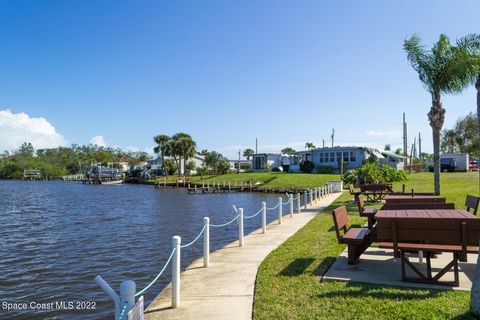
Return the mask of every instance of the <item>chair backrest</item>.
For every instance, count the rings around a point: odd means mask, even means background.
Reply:
[[[354,192],[354,185],[353,184],[349,184],[349,190],[350,194],[353,194]]]
[[[340,206],[342,207],[337,208],[332,211],[332,215],[334,223],[335,230],[337,237],[338,242],[342,244],[342,237],[339,230],[343,230],[344,234],[347,230],[348,229],[346,227],[348,223],[348,214],[347,210],[345,206]]]
[[[364,202],[364,198],[362,194],[360,194],[356,199],[360,215],[364,210],[364,206],[365,208]]]
[[[432,209],[438,209],[451,210],[455,209],[455,204],[453,203],[392,203],[390,204],[385,204],[382,208],[382,210],[411,210]]]
[[[474,211],[472,212],[475,216],[476,215],[478,210],[480,199],[480,198],[475,196],[469,195],[466,196],[465,206],[467,207],[467,211],[471,212],[470,211],[471,208]]]

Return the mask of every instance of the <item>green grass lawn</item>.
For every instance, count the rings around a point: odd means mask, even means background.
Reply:
[[[323,213],[314,218],[303,228],[270,254],[261,265],[258,273],[255,294],[254,313],[255,319],[470,319],[469,308],[469,292],[397,288],[384,286],[340,282],[320,282],[323,274],[345,247],[338,244],[332,227],[331,208],[347,204],[352,224],[365,224],[365,218],[360,218],[355,204],[351,203],[352,197],[346,192],[340,197]],[[447,196],[447,202],[455,202],[458,208],[462,208],[466,193],[478,194],[478,173],[442,173],[442,195]],[[411,174],[405,183],[408,190],[413,188],[418,191],[433,191],[433,173]],[[402,183],[395,183],[395,189],[400,190]]]

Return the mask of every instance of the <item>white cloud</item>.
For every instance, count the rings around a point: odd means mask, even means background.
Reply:
[[[365,132],[366,135],[372,137],[386,137],[384,138],[393,137],[400,137],[402,136],[402,132],[399,130],[381,130],[377,131],[373,130],[370,130]]]
[[[103,136],[102,135],[99,135],[95,136],[90,139],[90,143],[94,145],[96,145],[100,147],[106,147],[107,145],[107,144]]]
[[[52,148],[60,146],[64,146],[67,144],[67,140],[60,134],[56,130],[46,119],[41,117],[37,118],[31,117],[25,113],[14,113],[7,109],[5,110],[0,110],[0,150],[13,150],[19,148],[23,142],[31,142],[35,149]]]

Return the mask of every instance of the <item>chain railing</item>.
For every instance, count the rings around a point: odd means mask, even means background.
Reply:
[[[203,217],[204,224],[202,229],[192,241],[181,246],[181,237],[175,235],[172,239],[172,250],[163,267],[154,279],[143,289],[135,293],[135,282],[128,280],[121,283],[120,288],[120,296],[98,275],[95,280],[113,300],[115,304],[115,320],[124,320],[125,315],[135,306],[135,298],[141,296],[151,288],[160,278],[164,273],[171,261],[172,263],[172,308],[177,308],[180,304],[180,265],[181,249],[188,248],[194,244],[203,236],[203,248],[204,267],[209,267],[210,245],[210,227],[215,228],[225,227],[238,220],[239,242],[239,246],[245,246],[244,233],[244,220],[252,219],[261,214],[262,218],[262,233],[266,233],[267,229],[267,221],[266,217],[267,211],[278,209],[278,221],[281,225],[283,214],[283,206],[289,205],[289,215],[293,218],[295,202],[296,200],[297,212],[301,213],[301,200],[302,194],[298,192],[296,196],[287,193],[288,201],[284,202],[282,197],[279,197],[276,205],[272,207],[267,207],[266,203],[262,201],[262,207],[255,213],[251,215],[244,215],[243,208],[237,208],[233,205],[234,210],[238,213],[233,219],[221,224],[211,224],[209,217]],[[311,190],[304,190],[303,195],[304,199],[303,209],[306,210],[308,205],[311,206],[318,200],[332,193],[332,186],[328,185]],[[120,309],[121,302],[124,303]]]

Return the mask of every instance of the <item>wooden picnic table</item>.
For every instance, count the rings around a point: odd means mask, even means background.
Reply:
[[[365,185],[360,185],[360,192],[367,197],[368,200],[373,201],[379,201],[383,199],[388,194],[393,192],[392,185],[390,184],[369,184]]]
[[[381,210],[374,216],[377,222],[376,229],[376,241],[380,242],[381,247],[391,247],[397,257],[401,258],[402,279],[406,281],[454,285],[458,286],[458,261],[466,261],[468,252],[478,252],[478,248],[480,236],[480,218],[471,214],[467,211],[454,209],[403,209],[401,210]],[[436,253],[449,252],[453,253],[453,260],[444,268],[433,277],[429,259]],[[422,274],[408,259],[404,254],[410,252],[425,252],[427,259],[427,275]],[[454,268],[455,281],[451,282],[440,282],[439,280],[450,268]],[[407,277],[405,271],[407,265],[421,278]]]
[[[387,204],[400,203],[446,203],[446,199],[444,197],[431,195],[414,195],[408,194],[402,195],[396,194],[392,194],[390,195],[386,195],[384,198]]]

